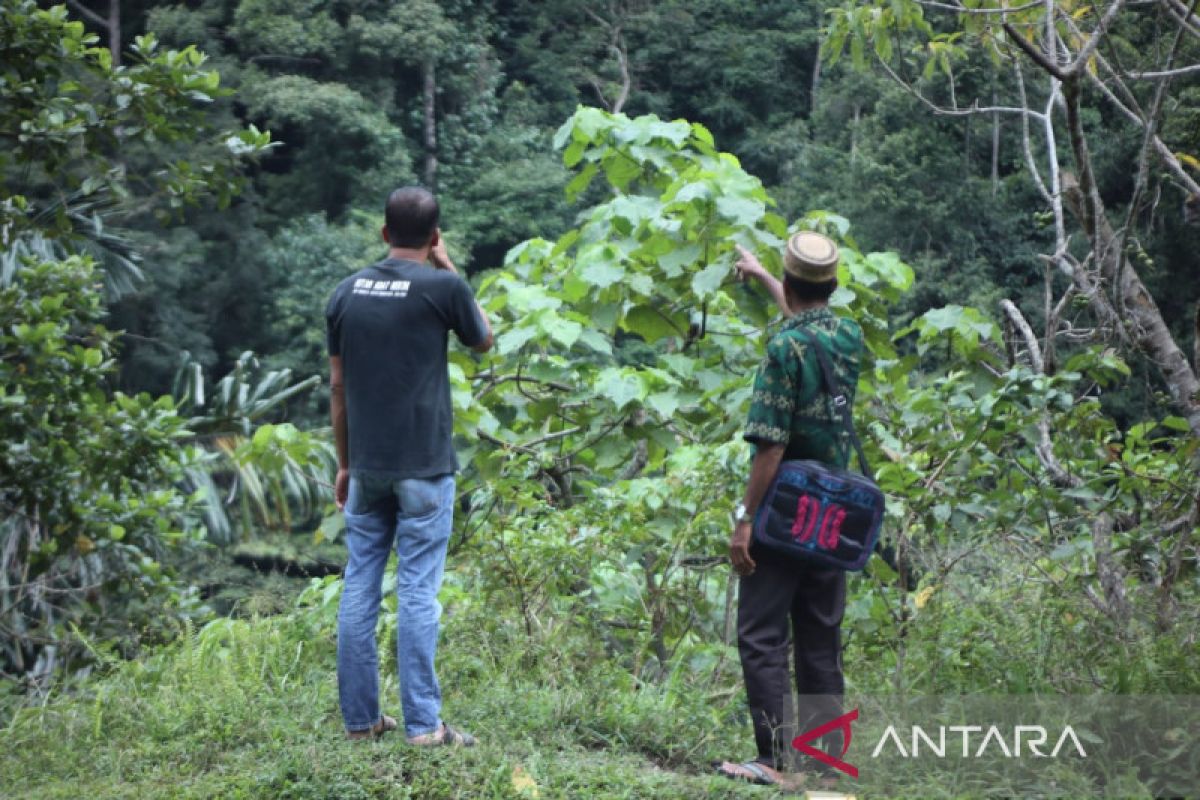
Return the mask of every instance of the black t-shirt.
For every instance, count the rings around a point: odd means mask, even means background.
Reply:
[[[415,262],[388,258],[343,280],[331,295],[326,311],[329,355],[342,358],[348,424],[350,471],[396,478],[425,478],[456,472],[458,465],[452,444],[452,412],[447,362],[447,332],[453,330],[464,345],[471,347],[483,341],[487,334],[469,285],[458,275]]]

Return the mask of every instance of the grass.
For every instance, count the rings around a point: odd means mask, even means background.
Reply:
[[[9,798],[438,798],[583,797],[628,798],[772,797],[779,793],[707,775],[709,758],[745,756],[752,747],[748,723],[736,716],[734,698],[674,691],[671,678],[660,685],[639,686],[585,640],[552,630],[535,643],[492,622],[484,634],[480,619],[448,619],[440,664],[447,718],[480,737],[480,746],[471,750],[417,750],[394,734],[378,742],[348,742],[343,738],[337,704],[331,627],[316,614],[300,613],[255,620],[221,620],[144,660],[115,665],[109,675],[90,682],[77,694],[18,711],[0,735],[0,795]],[[391,660],[381,665],[389,712],[397,711]]]
[[[0,798],[11,798],[286,798],[291,800],[395,798],[765,798],[786,796],[783,791],[733,782],[711,774],[710,761],[752,756],[753,746],[735,649],[705,641],[703,663],[682,654],[667,672],[640,682],[629,656],[572,615],[570,603],[547,607],[530,634],[519,611],[499,598],[465,591],[457,575],[449,583],[439,662],[447,719],[480,738],[480,747],[458,751],[414,749],[395,734],[378,742],[346,742],[336,704],[335,653],[336,585],[318,583],[308,597],[315,605],[261,618],[221,618],[136,661],[107,661],[105,672],[36,707],[0,700]],[[1038,638],[1023,620],[1067,618],[1052,597],[1015,595],[1006,603],[960,602],[943,590],[926,603],[905,636],[907,678],[914,694],[972,694],[980,691],[1049,692],[1091,667],[1107,675],[1126,663],[1126,692],[1194,694],[1197,652],[1186,644],[1190,624],[1176,636],[1117,643],[1100,636]],[[1028,786],[1002,768],[966,783],[932,767],[923,774],[875,769],[841,788],[862,797],[925,797],[1029,796]],[[847,614],[853,642],[846,662],[853,687],[890,687],[896,662],[885,659],[886,631],[866,637],[866,622],[886,614],[855,595]],[[1053,778],[1053,796],[1084,797],[1098,793],[1097,775],[1064,766]],[[389,631],[380,642],[383,710],[398,716],[393,636]],[[1151,796],[1134,775],[1107,781],[1107,796]],[[1033,658],[1045,648],[1053,657]]]

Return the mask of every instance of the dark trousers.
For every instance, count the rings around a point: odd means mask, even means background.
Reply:
[[[793,763],[791,741],[796,735],[839,716],[844,685],[841,656],[840,627],[845,608],[846,576],[841,570],[811,568],[756,547],[751,548],[757,567],[752,575],[739,579],[738,645],[753,723],[759,761],[784,770]],[[794,651],[800,712],[794,716],[790,686],[788,650]],[[840,756],[840,734],[830,734],[819,744]]]

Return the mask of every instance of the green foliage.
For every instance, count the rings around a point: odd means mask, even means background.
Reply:
[[[328,363],[324,325],[324,310],[332,289],[344,278],[381,257],[386,247],[379,237],[383,219],[363,215],[341,225],[330,223],[323,215],[311,215],[295,221],[275,234],[263,255],[264,272],[272,276],[272,302],[266,326],[273,338],[269,351],[264,351],[264,362],[276,369],[286,369],[299,378],[306,379],[315,375],[326,376]],[[316,392],[288,405],[288,419],[310,425],[323,424],[327,417],[325,407],[317,405]]]
[[[736,701],[711,682],[695,683],[679,669],[664,686],[639,684],[601,658],[594,644],[569,626],[557,627],[532,643],[477,604],[455,605],[439,661],[448,719],[481,737],[480,747],[452,752],[407,747],[398,733],[375,744],[345,742],[337,709],[333,631],[328,621],[308,611],[262,620],[216,620],[144,662],[124,665],[110,677],[93,682],[86,694],[18,712],[0,734],[0,766],[6,777],[6,795],[16,798],[55,798],[79,795],[179,798],[283,796],[297,798],[533,797],[530,780],[539,797],[662,798],[751,798],[777,795],[712,775],[707,761],[733,752],[742,731],[724,725],[737,716]],[[382,694],[394,708],[396,687],[390,654],[385,658]],[[59,756],[81,748],[92,754],[88,762]]]
[[[157,144],[158,162],[138,178],[139,190],[165,199],[164,215],[178,210],[205,194],[213,193],[224,206],[239,187],[236,164],[242,156],[259,152],[269,144],[269,137],[254,130],[210,132],[199,104],[208,102],[221,93],[217,73],[200,69],[205,57],[193,47],[162,51],[153,35],[137,36],[131,49],[135,63],[114,68],[108,49],[95,46],[98,38],[86,32],[82,23],[68,19],[65,5],[40,10],[34,2],[6,0],[0,8],[0,48],[6,53],[3,84],[6,101],[0,109],[0,135],[7,141],[0,162],[0,243],[6,248],[32,224],[29,217],[57,193],[79,191],[85,198],[93,194],[125,196],[132,181],[119,164],[118,151],[136,144]],[[209,137],[223,146],[224,156],[197,164],[186,158],[187,145]],[[49,226],[38,226],[43,233],[64,234],[72,230],[64,211]]]
[[[723,443],[735,436],[749,393],[748,376],[758,361],[757,339],[767,318],[763,303],[735,282],[732,268],[735,243],[754,249],[777,270],[787,223],[770,209],[773,204],[759,181],[743,171],[734,157],[718,152],[704,126],[645,117],[635,119],[583,107],[556,135],[566,165],[577,170],[567,193],[580,196],[598,178],[607,184],[611,197],[580,215],[581,224],[553,242],[535,238],[510,250],[504,269],[486,274],[478,292],[495,322],[498,355],[481,361],[456,354],[451,368],[460,433],[469,441],[482,437],[501,448],[473,451],[480,476],[489,481],[504,476],[543,481],[560,507],[574,503],[576,481],[583,487],[607,484],[617,465],[627,466],[626,478],[663,469],[667,457],[683,443]],[[889,341],[884,307],[912,281],[911,271],[892,254],[859,254],[847,239],[843,292],[836,300],[838,307],[861,318],[873,341]],[[846,223],[832,215],[816,214],[800,223],[849,231]],[[636,360],[617,361],[615,354],[640,341]]]
[[[1165,443],[1181,426],[1176,418],[1120,431],[1088,393],[1128,374],[1128,368],[1108,352],[1089,351],[1072,358],[1070,370],[1046,377],[1019,366],[997,371],[995,354],[984,350],[991,326],[966,308],[927,314],[913,326],[923,339],[945,330],[951,372],[922,379],[917,355],[878,360],[864,387],[872,413],[869,428],[880,447],[875,472],[890,501],[887,534],[899,552],[900,575],[877,561],[847,609],[849,646],[898,691],[920,693],[1075,691],[1083,683],[1108,692],[1192,692],[1195,650],[1182,644],[1198,624],[1192,599],[1200,588],[1194,562],[1184,555],[1189,535],[1185,519],[1196,489],[1194,467],[1200,441],[1184,436]],[[1141,662],[1135,654],[1150,647],[1157,655]]]
[[[64,6],[42,9],[33,2],[0,4],[0,48],[6,55],[1,77],[0,136],[9,143],[0,156],[0,312],[0,394],[5,443],[0,458],[0,627],[5,633],[0,670],[29,679],[30,688],[44,690],[55,676],[82,667],[110,649],[128,655],[142,642],[169,633],[180,617],[199,611],[194,595],[176,584],[162,560],[170,547],[190,540],[187,498],[175,488],[192,464],[182,446],[189,434],[172,398],[111,392],[118,336],[107,329],[101,287],[106,277],[110,296],[129,292],[141,276],[130,231],[114,230],[109,219],[134,212],[163,219],[177,216],[202,196],[213,195],[222,208],[241,187],[240,161],[267,149],[270,137],[255,129],[213,127],[201,107],[223,94],[217,73],[201,69],[206,58],[192,46],[165,50],[151,34],[133,38],[130,65],[119,67],[80,22],[69,21]],[[101,277],[83,252],[95,254],[108,275]]]
[[[113,643],[127,644],[136,629],[158,630],[171,624],[161,609],[170,606],[172,585],[154,557],[162,548],[185,537],[182,526],[185,498],[170,487],[180,477],[179,446],[185,428],[170,398],[108,396],[104,385],[113,371],[113,334],[105,329],[96,273],[85,259],[72,258],[62,262],[28,263],[0,291],[0,316],[7,321],[0,335],[0,420],[4,445],[0,453],[0,545],[3,598],[0,623],[6,633],[0,658],[5,672],[29,673],[43,680],[62,665],[71,665],[83,654],[81,641],[67,635],[73,625]]]
[[[1007,90],[986,53],[966,47],[987,33],[968,19],[969,37],[931,26],[915,3],[846,4],[830,9],[830,39],[818,57],[819,6],[715,0],[658,3],[240,2],[149,7],[150,37],[134,39],[131,65],[109,70],[108,51],[61,11],[4,3],[1,132],[25,130],[1,156],[0,423],[4,424],[1,620],[6,671],[41,677],[86,655],[114,672],[51,707],[18,710],[0,748],[17,795],[262,796],[519,795],[526,774],[549,796],[748,796],[753,790],[698,776],[709,758],[744,753],[748,736],[732,644],[733,585],[723,560],[729,510],[744,480],[749,450],[739,439],[754,368],[774,323],[765,298],[733,279],[734,243],[752,248],[777,275],[783,237],[801,226],[827,231],[843,248],[834,308],[862,323],[868,347],[855,415],[890,504],[886,535],[898,558],[851,580],[845,653],[851,685],[919,692],[1195,692],[1198,577],[1194,544],[1197,442],[1146,395],[1114,421],[1095,400],[1144,384],[1145,366],[1109,350],[1061,347],[1056,375],[1021,368],[987,312],[1001,296],[1040,306],[1046,213],[1025,180],[1020,127],[929,117],[917,99],[837,61],[883,58],[937,100],[947,77],[962,95]],[[170,594],[165,545],[202,524],[211,542],[241,542],[240,556],[268,558],[259,528],[338,537],[327,485],[333,462],[313,392],[325,365],[321,309],[335,282],[378,255],[378,201],[434,154],[447,237],[496,325],[497,352],[481,358],[454,350],[450,370],[464,476],[444,604],[449,614],[442,665],[451,717],[484,734],[484,746],[444,770],[440,755],[341,746],[330,679],[337,578],[315,580],[295,614],[265,622],[219,620],[149,659],[120,666],[111,658],[192,608],[193,598]],[[1177,325],[1189,320],[1196,233],[1160,216],[1137,246]],[[1138,136],[1107,136],[1096,148],[1102,190],[1121,191]],[[171,401],[109,393],[119,355],[123,384],[167,389],[185,350],[193,355],[178,389],[187,423]],[[83,250],[125,297],[109,324],[134,331],[118,354]],[[187,229],[161,230],[154,221],[210,190],[222,203],[243,186],[249,195],[220,214],[187,207]],[[579,107],[555,136],[550,128],[581,101],[613,102],[625,65],[632,116]],[[1189,153],[1195,99],[1184,91],[1164,130]],[[283,135],[247,184],[235,165],[270,144],[248,121]],[[433,69],[436,151],[426,152],[423,80]],[[191,42],[208,49],[241,99],[233,103]],[[275,584],[251,592],[245,606],[279,611]],[[1114,45],[1134,64],[1147,30]],[[394,692],[393,642],[386,643],[385,691]]]
[[[179,389],[182,407],[194,414],[187,422],[198,444],[189,461],[184,482],[203,501],[203,524],[210,543],[227,544],[257,528],[290,530],[294,525],[312,522],[333,498],[327,478],[337,463],[331,442],[299,430],[292,423],[270,424],[267,420],[277,417],[288,402],[311,390],[321,380],[315,375],[293,384],[290,370],[263,370],[254,354],[247,352],[238,360],[234,370],[208,390],[200,364],[192,363],[182,371]],[[238,510],[236,519],[230,515],[232,509]]]
[[[231,33],[249,53],[284,54],[297,58],[320,58],[333,56],[339,27],[332,17],[326,3],[319,0],[309,0],[300,3],[277,0],[245,0],[236,5]]]
[[[241,91],[251,117],[271,127],[287,143],[263,177],[266,193],[274,200],[269,211],[282,221],[321,208],[334,215],[340,215],[358,198],[382,198],[411,172],[409,156],[400,132],[375,103],[343,83],[319,81],[302,75],[258,76]],[[331,159],[330,153],[341,154]]]

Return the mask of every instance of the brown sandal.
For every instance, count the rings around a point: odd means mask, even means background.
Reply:
[[[415,746],[426,747],[432,746],[469,747],[475,746],[476,740],[471,734],[452,728],[449,724],[443,723],[439,731],[408,738],[408,743]]]
[[[749,761],[741,763],[721,762],[713,762],[713,766],[717,774],[730,779],[748,782],[757,785],[776,785],[781,782],[765,765],[757,761]],[[734,768],[733,770],[727,769],[726,764]]]
[[[376,739],[381,738],[385,733],[396,730],[398,726],[397,720],[387,715],[381,714],[380,720],[373,726],[370,729],[358,731],[347,731],[346,736],[348,740]]]

